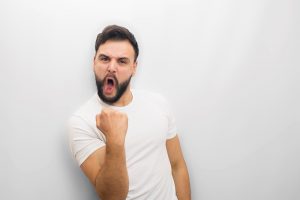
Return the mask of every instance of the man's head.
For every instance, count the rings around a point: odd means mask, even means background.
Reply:
[[[115,25],[111,25],[106,27],[105,27],[102,32],[103,33],[99,33],[96,39],[95,47],[95,51],[97,52],[99,48],[99,46],[109,40],[118,41],[122,41],[127,40],[132,46],[134,50],[135,54],[134,61],[136,61],[139,54],[139,51],[138,44],[133,34],[127,29],[123,27]]]
[[[117,102],[128,89],[131,78],[135,73],[137,64],[137,59],[139,52],[138,45],[135,38],[133,34],[129,32],[126,28],[115,25],[111,25],[106,27],[97,37],[95,47],[96,53],[94,59],[94,70],[96,81],[97,88],[98,92],[98,96],[105,102],[111,104]]]

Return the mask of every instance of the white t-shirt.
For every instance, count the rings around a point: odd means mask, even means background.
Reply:
[[[80,166],[95,150],[104,146],[106,142],[105,137],[96,126],[96,115],[100,113],[103,106],[110,107],[116,110],[126,113],[128,117],[128,128],[125,141],[125,146],[126,162],[129,179],[129,190],[127,200],[177,200],[174,181],[173,182],[171,167],[168,157],[166,147],[166,140],[176,136],[176,128],[174,118],[170,111],[169,106],[165,99],[161,96],[157,94],[138,90],[131,90],[133,97],[132,101],[128,105],[123,107],[111,106],[101,101],[97,93],[90,99],[76,112],[71,117],[69,123],[69,140],[72,153]]]

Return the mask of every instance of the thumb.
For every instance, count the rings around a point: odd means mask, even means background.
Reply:
[[[100,117],[101,113],[100,113],[95,116],[96,122],[96,126],[100,131],[100,124],[101,122]]]
[[[100,119],[100,115],[102,114],[97,114],[96,117],[96,126],[99,131],[100,136],[105,143],[106,141],[106,137],[103,133],[100,126],[101,120]]]

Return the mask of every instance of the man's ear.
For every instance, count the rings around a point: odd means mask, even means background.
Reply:
[[[95,63],[96,55],[95,54],[93,61],[92,66],[94,73],[95,71]]]
[[[136,60],[133,65],[133,73],[132,75],[133,77],[136,73],[138,62]]]

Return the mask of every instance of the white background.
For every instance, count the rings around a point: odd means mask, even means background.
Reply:
[[[139,43],[141,51],[138,73],[133,82],[135,88],[141,88],[162,93],[172,104],[176,117],[183,149],[190,174],[193,200],[300,200],[300,104],[300,58],[300,4],[298,0],[209,0],[195,1],[189,0],[145,1],[137,0],[123,1],[34,0],[23,1],[11,0],[0,0],[0,133],[0,199],[10,200],[21,199],[70,200],[97,199],[95,192],[72,158],[69,150],[65,125],[69,116],[95,92],[92,62],[96,35],[108,24],[118,24],[128,27],[135,35]]]

